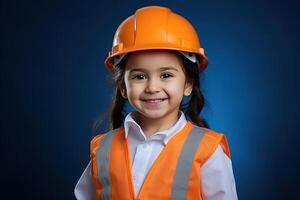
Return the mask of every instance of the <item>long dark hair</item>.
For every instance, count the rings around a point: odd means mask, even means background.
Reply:
[[[185,57],[179,52],[175,51],[177,55],[181,58],[183,65],[183,70],[188,81],[193,83],[193,88],[188,103],[180,105],[180,110],[182,110],[190,121],[191,121],[196,125],[201,126],[199,127],[209,128],[208,124],[205,119],[200,116],[200,112],[201,112],[204,106],[205,102],[204,96],[200,90],[200,83],[199,79],[201,72],[197,64],[192,62]],[[115,66],[113,74],[113,80],[115,85],[115,89],[112,100],[112,104],[108,112],[105,113],[96,120],[94,124],[94,131],[97,132],[96,130],[99,126],[103,120],[105,115],[109,114],[110,118],[109,129],[115,129],[121,127],[125,118],[128,113],[124,112],[124,107],[127,100],[123,97],[120,90],[120,86],[124,86],[124,78],[125,66],[127,61],[130,53],[123,57],[120,63]],[[198,61],[201,62],[200,57],[197,57]]]

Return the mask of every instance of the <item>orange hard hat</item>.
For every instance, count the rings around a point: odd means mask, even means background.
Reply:
[[[154,6],[148,6],[136,10],[135,14],[130,16],[120,24],[114,36],[112,48],[104,62],[110,71],[116,63],[114,58],[118,58],[123,57],[126,53],[138,51],[142,50],[163,49],[175,50],[180,52],[191,60],[197,61],[196,60],[189,57],[194,55],[195,58],[197,54],[200,58],[197,63],[201,71],[207,67],[208,61],[207,57],[205,56],[204,49],[200,47],[200,42],[196,31],[189,21],[183,17],[173,12],[168,7]]]

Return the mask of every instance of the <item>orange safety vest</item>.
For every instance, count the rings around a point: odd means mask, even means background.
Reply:
[[[91,172],[96,188],[96,195],[97,199],[108,200],[108,199],[117,200],[165,200],[174,199],[203,200],[202,196],[200,176],[200,168],[213,153],[219,143],[229,158],[231,158],[228,144],[225,135],[206,128],[198,127],[188,120],[184,128],[171,138],[154,162],[147,175],[137,197],[134,194],[134,189],[131,171],[131,163],[128,140],[125,137],[125,132],[123,127],[110,131],[105,134],[95,136],[91,142],[91,158],[92,168]]]

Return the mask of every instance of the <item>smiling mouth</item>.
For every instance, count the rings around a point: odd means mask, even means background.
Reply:
[[[151,103],[158,103],[163,101],[167,99],[166,98],[162,98],[160,99],[143,99],[142,101],[148,102]]]

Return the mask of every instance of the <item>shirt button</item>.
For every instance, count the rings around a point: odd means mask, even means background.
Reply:
[[[142,145],[143,149],[147,149],[148,145],[146,144],[144,144]]]

